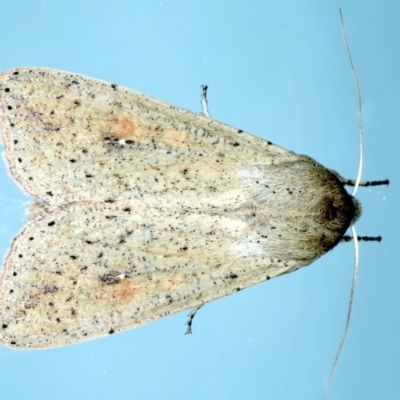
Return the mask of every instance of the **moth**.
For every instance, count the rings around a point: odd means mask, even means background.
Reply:
[[[11,175],[24,191],[36,199],[29,211],[30,220],[13,242],[5,258],[0,285],[0,340],[8,346],[19,349],[41,349],[68,345],[120,332],[208,302],[311,264],[340,242],[348,227],[361,215],[361,205],[344,188],[345,180],[308,156],[299,155],[228,125],[119,86],[68,72],[37,68],[19,68],[0,74],[0,115],[1,137],[5,147],[5,159]]]

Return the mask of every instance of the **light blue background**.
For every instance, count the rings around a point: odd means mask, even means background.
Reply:
[[[194,111],[200,112],[200,84],[208,83],[210,110],[214,118],[267,139],[295,152],[309,155],[348,178],[355,178],[358,161],[357,114],[356,93],[342,37],[338,9],[342,7],[353,57],[358,74],[364,100],[365,179],[391,178],[391,186],[360,190],[358,196],[364,207],[364,215],[356,227],[360,235],[383,235],[383,243],[361,243],[360,271],[350,332],[332,384],[329,399],[400,399],[399,290],[400,275],[398,227],[399,223],[399,139],[400,3],[396,0],[367,1],[273,0],[257,1],[173,0],[28,1],[14,0],[1,3],[0,71],[19,66],[50,67],[79,73],[123,85]],[[184,336],[187,312],[111,337],[65,348],[43,351],[16,351],[0,346],[0,392],[3,399],[272,399],[320,399],[343,331],[353,268],[353,244],[342,244],[307,268],[209,304],[200,311],[194,322],[194,336]],[[10,241],[22,227],[27,199],[8,176],[5,165],[0,164],[0,253],[5,254]]]

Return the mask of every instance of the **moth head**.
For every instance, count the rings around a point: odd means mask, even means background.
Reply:
[[[351,225],[353,225],[358,221],[362,214],[362,207],[361,203],[358,199],[353,196],[351,196],[352,201],[353,203],[354,211],[354,215],[350,224]]]

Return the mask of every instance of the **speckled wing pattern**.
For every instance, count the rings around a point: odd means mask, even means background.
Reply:
[[[0,287],[0,338],[8,346],[25,349],[63,346],[122,331],[213,300],[309,264],[337,244],[349,225],[354,213],[353,202],[336,176],[309,157],[298,155],[237,129],[119,86],[74,74],[49,69],[21,68],[0,74],[0,125],[6,160],[12,177],[38,201],[31,208],[31,220],[14,240],[4,263]]]

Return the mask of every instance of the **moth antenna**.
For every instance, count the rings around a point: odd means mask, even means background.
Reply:
[[[192,333],[192,329],[191,331],[192,324],[194,317],[199,310],[204,304],[204,303],[196,307],[189,313],[186,324],[187,329],[185,333],[187,335],[191,335]]]
[[[352,308],[359,264],[358,241],[358,236],[357,236],[354,224],[352,222],[351,227],[354,242],[355,256],[353,277],[350,294],[348,310],[346,322],[343,334],[332,366],[327,385],[326,384],[323,400],[325,400],[327,396],[338,361],[347,336],[351,318]],[[354,186],[352,196],[355,196],[356,193],[360,184],[362,172],[363,160],[363,145],[362,122],[362,103],[361,92],[356,72],[354,66],[348,42],[343,17],[340,7],[339,10],[342,32],[351,69],[355,83],[358,97],[358,121],[359,143],[359,164],[357,176]]]
[[[362,103],[361,92],[357,76],[353,62],[349,46],[346,32],[343,18],[341,9],[339,8],[340,19],[341,21],[341,26],[345,44],[348,57],[352,73],[355,83],[357,92],[358,100],[358,121],[359,143],[359,164],[357,176],[354,187],[352,195],[354,196],[356,193],[361,180],[363,161],[363,144],[362,121]]]
[[[201,103],[203,115],[208,118],[212,119],[208,109],[207,96],[208,85],[201,85],[202,90],[201,97]]]
[[[355,226],[351,225],[352,234],[354,239],[354,249],[355,253],[353,277],[352,282],[348,310],[345,328],[343,333],[342,338],[337,351],[334,362],[332,366],[327,385],[323,396],[323,400],[325,400],[327,396],[332,380],[339,358],[347,336],[351,318],[354,295],[357,278],[358,270],[359,258],[358,237],[356,233]]]

